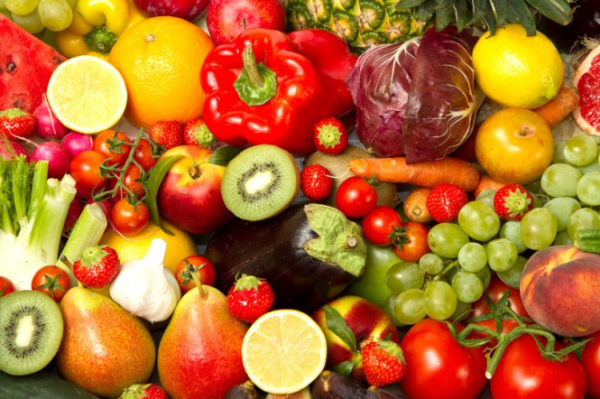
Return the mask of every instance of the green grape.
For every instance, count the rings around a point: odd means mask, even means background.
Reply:
[[[406,291],[405,291],[396,297],[394,301],[394,313],[398,322],[399,322],[405,325],[414,325],[426,317],[426,310],[423,291],[419,289],[411,289]]]
[[[462,321],[468,318],[471,312],[472,307],[470,303],[466,303],[462,302],[459,300],[457,300],[457,306],[455,311],[451,317],[449,318],[453,321]]]
[[[552,164],[553,162],[553,164],[568,163],[568,162],[565,156],[564,150],[567,143],[566,139],[565,141],[558,142],[555,146]]]
[[[600,162],[594,161],[588,165],[580,167],[576,167],[583,175],[594,172],[600,172]]]
[[[587,228],[600,228],[600,215],[595,211],[589,208],[583,208],[573,213],[567,225],[567,229],[568,235],[571,241],[574,241],[575,236],[575,232],[580,229]]]
[[[424,275],[417,263],[410,263],[402,262],[393,266],[387,271],[386,278],[386,283],[388,287],[393,293],[398,294],[412,288],[422,288],[424,281]]]
[[[566,143],[564,150],[564,155],[568,163],[575,166],[585,166],[596,160],[598,156],[598,145],[592,137],[587,135],[581,135],[570,138]]]
[[[493,209],[479,201],[472,201],[463,206],[459,213],[458,220],[460,226],[469,236],[475,240],[484,242],[489,240],[495,236],[500,229],[500,219]]]
[[[491,282],[492,274],[491,269],[487,266],[480,271],[475,273],[479,278],[482,282],[484,288],[484,292],[488,288]]]
[[[36,8],[32,13],[24,16],[19,16],[12,13],[12,18],[15,23],[23,28],[32,34],[36,34],[40,32],[45,28],[41,21],[38,13]]]
[[[569,238],[568,232],[566,230],[562,230],[564,231],[559,232],[556,237],[553,243],[553,246],[564,245],[572,245],[573,241]]]
[[[15,15],[24,16],[29,14],[33,12],[38,7],[39,0],[4,0],[5,7]]]
[[[462,246],[469,242],[469,237],[458,225],[450,223],[440,223],[433,227],[428,234],[428,244],[432,252],[441,257],[448,258],[456,258]]]
[[[600,205],[600,172],[594,172],[585,175],[581,178],[578,184],[577,189],[577,195],[580,201],[586,205],[592,206],[596,206]]]
[[[544,172],[542,176],[541,183],[543,190],[549,195],[553,197],[575,197],[577,193],[577,185],[582,176],[581,172],[572,166],[565,164],[552,164]]]
[[[53,31],[61,31],[69,27],[73,19],[73,11],[67,0],[39,0],[38,10],[41,21],[47,28]]]
[[[548,208],[538,208],[530,211],[522,218],[520,231],[522,243],[528,248],[535,250],[540,250],[550,246],[556,237],[557,229],[557,220],[553,213]]]
[[[513,267],[516,261],[518,254],[516,247],[511,241],[505,238],[499,238],[488,243],[486,247],[488,258],[488,263],[491,269],[497,272],[506,271]]]
[[[515,289],[520,289],[520,282],[523,270],[527,262],[526,258],[522,256],[518,256],[514,266],[508,270],[501,272],[497,272],[498,277],[507,285]]]
[[[457,298],[455,293],[451,286],[446,281],[433,281],[426,285],[424,292],[425,309],[428,316],[436,320],[446,320],[455,312],[457,305]]]
[[[487,262],[487,254],[485,248],[481,244],[475,243],[468,243],[463,246],[459,252],[458,257],[458,262],[462,268],[469,272],[477,272],[481,270],[486,266]]]
[[[498,190],[488,189],[483,191],[477,196],[476,201],[478,201],[484,203],[494,209],[494,198],[497,191]]]
[[[484,291],[482,281],[475,274],[468,272],[458,272],[452,279],[452,287],[459,301],[467,303],[472,303],[478,300],[482,295]]]
[[[384,304],[383,310],[388,314],[394,323],[397,327],[401,327],[405,325],[404,324],[398,321],[395,314],[395,305],[396,295],[392,295],[387,298],[387,299]]]
[[[514,244],[516,248],[518,253],[522,253],[528,249],[522,244],[520,233],[521,223],[517,221],[507,221],[502,227],[500,231],[500,238],[505,238],[509,240]]]
[[[567,197],[558,197],[552,199],[543,206],[548,209],[553,213],[557,220],[557,231],[560,232],[566,229],[572,214],[582,208],[579,202],[573,198]]]
[[[430,275],[437,275],[442,271],[444,267],[444,263],[441,257],[435,254],[431,253],[427,253],[420,258],[419,262],[419,266],[422,271]]]

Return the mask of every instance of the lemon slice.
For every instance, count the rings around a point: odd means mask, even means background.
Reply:
[[[60,122],[70,129],[81,133],[92,134],[106,130],[115,125],[123,115],[127,104],[127,91],[125,83],[121,75],[116,68],[104,60],[91,56],[79,56],[68,60],[59,65],[50,78],[47,93],[48,100],[52,110]]]
[[[262,390],[272,394],[291,394],[302,390],[315,380],[324,369],[327,355],[326,339],[323,332],[315,321],[305,314],[298,311],[284,309],[267,313],[258,319],[250,328],[245,336],[242,347],[242,358],[244,367],[251,381]]]

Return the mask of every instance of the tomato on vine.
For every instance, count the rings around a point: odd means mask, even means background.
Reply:
[[[147,172],[156,165],[158,156],[155,157],[152,145],[147,139],[143,138],[140,141],[138,146],[135,151],[134,156],[134,160]]]
[[[129,195],[135,195],[137,199],[143,198],[145,194],[145,190],[143,184],[141,183],[142,173],[139,167],[134,164],[130,164],[122,181],[122,185],[127,188],[119,187],[115,195],[117,199],[125,198]],[[118,177],[111,179],[110,186],[111,190],[115,189],[118,179]]]
[[[93,143],[93,150],[105,156],[107,165],[123,165],[127,159],[131,150],[131,146],[126,144],[131,142],[128,136],[121,132],[117,132],[114,130],[107,130],[97,135]]]
[[[108,177],[103,175],[101,171],[101,166],[106,159],[104,155],[95,151],[88,150],[77,154],[72,160],[70,164],[70,173],[79,186],[88,191],[96,191],[104,187],[108,181]]]
[[[133,206],[125,197],[117,201],[113,206],[111,213],[111,220],[113,228],[118,232],[126,236],[134,236],[140,233],[148,224],[150,217],[149,210],[145,203],[140,202]]]
[[[391,245],[393,240],[393,234],[402,227],[402,221],[400,216],[393,208],[385,206],[377,206],[362,219],[362,226],[365,237],[371,242],[378,245]]]
[[[430,249],[428,243],[428,229],[422,224],[415,222],[406,222],[395,236],[393,244],[395,254],[401,259],[406,262],[418,262],[421,257],[429,252]]]

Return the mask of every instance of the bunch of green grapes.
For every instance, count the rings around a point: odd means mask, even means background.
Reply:
[[[12,20],[32,34],[36,34],[47,28],[53,31],[60,31],[65,29],[72,23],[73,17],[73,8],[75,4],[75,0],[0,0],[0,9],[4,14],[9,14]]]

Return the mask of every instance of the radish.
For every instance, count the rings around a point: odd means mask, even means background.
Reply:
[[[25,155],[26,162],[30,160],[30,155],[28,149],[22,144],[14,142],[7,141],[12,148],[12,151],[6,148],[2,145],[0,145],[0,158],[7,159],[13,159],[15,154],[17,156],[20,155]],[[14,154],[11,152],[14,151]]]
[[[68,150],[73,157],[81,152],[85,151],[92,150],[92,136],[75,132],[71,132],[64,137],[62,141],[63,144]]]
[[[31,157],[32,161],[36,162],[44,160],[48,161],[48,177],[60,179],[67,173],[69,172],[72,155],[64,145],[58,142],[50,141],[40,144],[34,144],[36,147],[33,152]]]
[[[48,103],[45,94],[43,100],[39,107],[34,111],[33,116],[37,119],[36,134],[40,137],[46,139],[54,139],[59,140],[63,138],[69,131],[56,117],[52,111]]]

